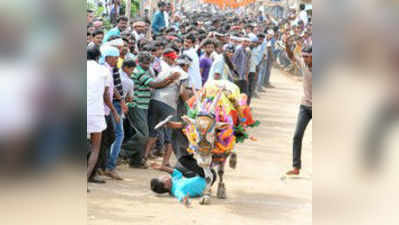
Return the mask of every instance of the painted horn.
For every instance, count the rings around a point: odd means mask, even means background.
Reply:
[[[195,93],[197,100],[196,98],[197,102],[196,100],[196,105],[195,107],[198,112],[200,112],[202,107],[202,103],[201,102],[203,95],[202,91],[197,91],[196,94]]]
[[[215,113],[216,106],[218,102],[220,99],[222,92],[222,90],[219,90],[214,99],[209,109],[209,113]]]

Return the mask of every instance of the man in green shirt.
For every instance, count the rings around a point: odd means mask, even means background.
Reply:
[[[153,58],[149,52],[141,52],[138,56],[138,65],[135,69],[131,78],[134,80],[135,89],[133,103],[129,104],[128,117],[131,127],[134,131],[135,135],[128,140],[127,148],[134,153],[129,162],[130,166],[137,168],[147,168],[148,166],[144,164],[143,160],[145,148],[149,135],[148,118],[148,108],[152,95],[152,88],[162,88],[170,84],[179,78],[180,74],[176,72],[162,80],[157,81],[151,76],[149,68]]]

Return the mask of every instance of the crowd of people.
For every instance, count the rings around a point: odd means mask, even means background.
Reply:
[[[304,75],[308,75],[305,87],[305,97],[301,107],[294,145],[294,170],[289,174],[298,174],[300,167],[300,147],[304,130],[311,117],[311,65],[312,43],[312,21],[302,5],[299,13],[292,9],[284,18],[275,18],[262,12],[239,16],[234,10],[211,12],[209,4],[199,11],[177,10],[169,3],[159,1],[157,10],[150,20],[147,13],[144,17],[128,18],[124,16],[117,16],[118,9],[112,10],[112,15],[96,14],[94,10],[88,10],[87,41],[87,129],[89,146],[87,178],[89,182],[105,183],[101,176],[106,176],[119,180],[123,178],[115,171],[119,162],[125,159],[132,168],[149,168],[151,159],[162,157],[162,165],[156,167],[172,173],[170,159],[172,153],[178,158],[185,154],[176,144],[176,140],[185,139],[170,128],[155,129],[156,125],[172,117],[177,120],[184,114],[185,102],[211,80],[228,80],[236,84],[242,93],[247,94],[249,106],[252,99],[259,97],[258,93],[274,87],[269,83],[273,65],[290,72],[300,71]],[[108,30],[103,29],[107,20],[115,26]]]

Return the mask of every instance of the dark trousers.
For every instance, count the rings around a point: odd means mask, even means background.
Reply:
[[[115,139],[115,135],[112,120],[111,115],[105,117],[107,126],[106,131],[105,129],[102,133],[101,140],[101,145],[98,159],[95,167],[91,176],[95,176],[95,171],[100,168],[104,170],[105,170],[110,148]]]
[[[189,143],[185,135],[184,134],[182,129],[172,129],[172,144],[174,153],[177,159],[178,159],[183,156],[188,155],[187,148],[189,147]],[[187,109],[185,105],[185,102],[180,98],[179,97],[177,108],[177,116],[176,121],[180,121],[182,116],[187,114]]]
[[[312,118],[312,107],[307,106],[303,105],[300,105],[300,108],[297,121],[296,128],[293,140],[293,167],[296,168],[301,169],[301,160],[302,142],[305,130],[308,124]]]
[[[237,80],[236,82],[235,80],[235,84],[240,88],[240,92],[245,94],[248,95],[248,81],[246,80]]]
[[[248,74],[248,105],[250,105],[252,97],[253,97],[256,86],[256,73],[254,72],[252,72]]]
[[[127,155],[129,159],[129,164],[133,166],[141,165],[144,155],[145,147],[147,142],[149,133],[148,128],[148,110],[143,109],[136,107],[129,107],[127,116],[128,122],[128,135],[124,137],[128,139],[125,142],[122,146],[123,149],[125,149],[125,155]]]
[[[273,63],[273,56],[272,52],[269,52],[268,55],[266,65],[266,70],[264,76],[264,86],[267,86],[269,84],[271,73],[271,71]]]

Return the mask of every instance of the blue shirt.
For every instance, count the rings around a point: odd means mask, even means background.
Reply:
[[[160,11],[158,11],[154,16],[152,22],[152,29],[155,34],[158,34],[160,31],[160,29],[166,26],[164,15],[164,13]]]
[[[239,75],[241,80],[245,80],[245,77],[249,70],[249,55],[248,53],[243,46],[240,46],[235,52],[232,58],[232,63],[234,64],[237,71]]]
[[[179,201],[182,201],[185,196],[189,195],[189,197],[198,197],[202,195],[204,190],[206,187],[206,182],[204,178],[199,176],[191,177],[193,178],[188,178],[184,177],[182,173],[179,170],[175,169],[174,170],[172,174],[172,183],[171,194],[176,197]]]
[[[107,32],[104,37],[103,42],[104,43],[108,41],[110,37],[114,35],[119,36],[120,36],[121,33],[118,27],[116,27],[112,29]]]

